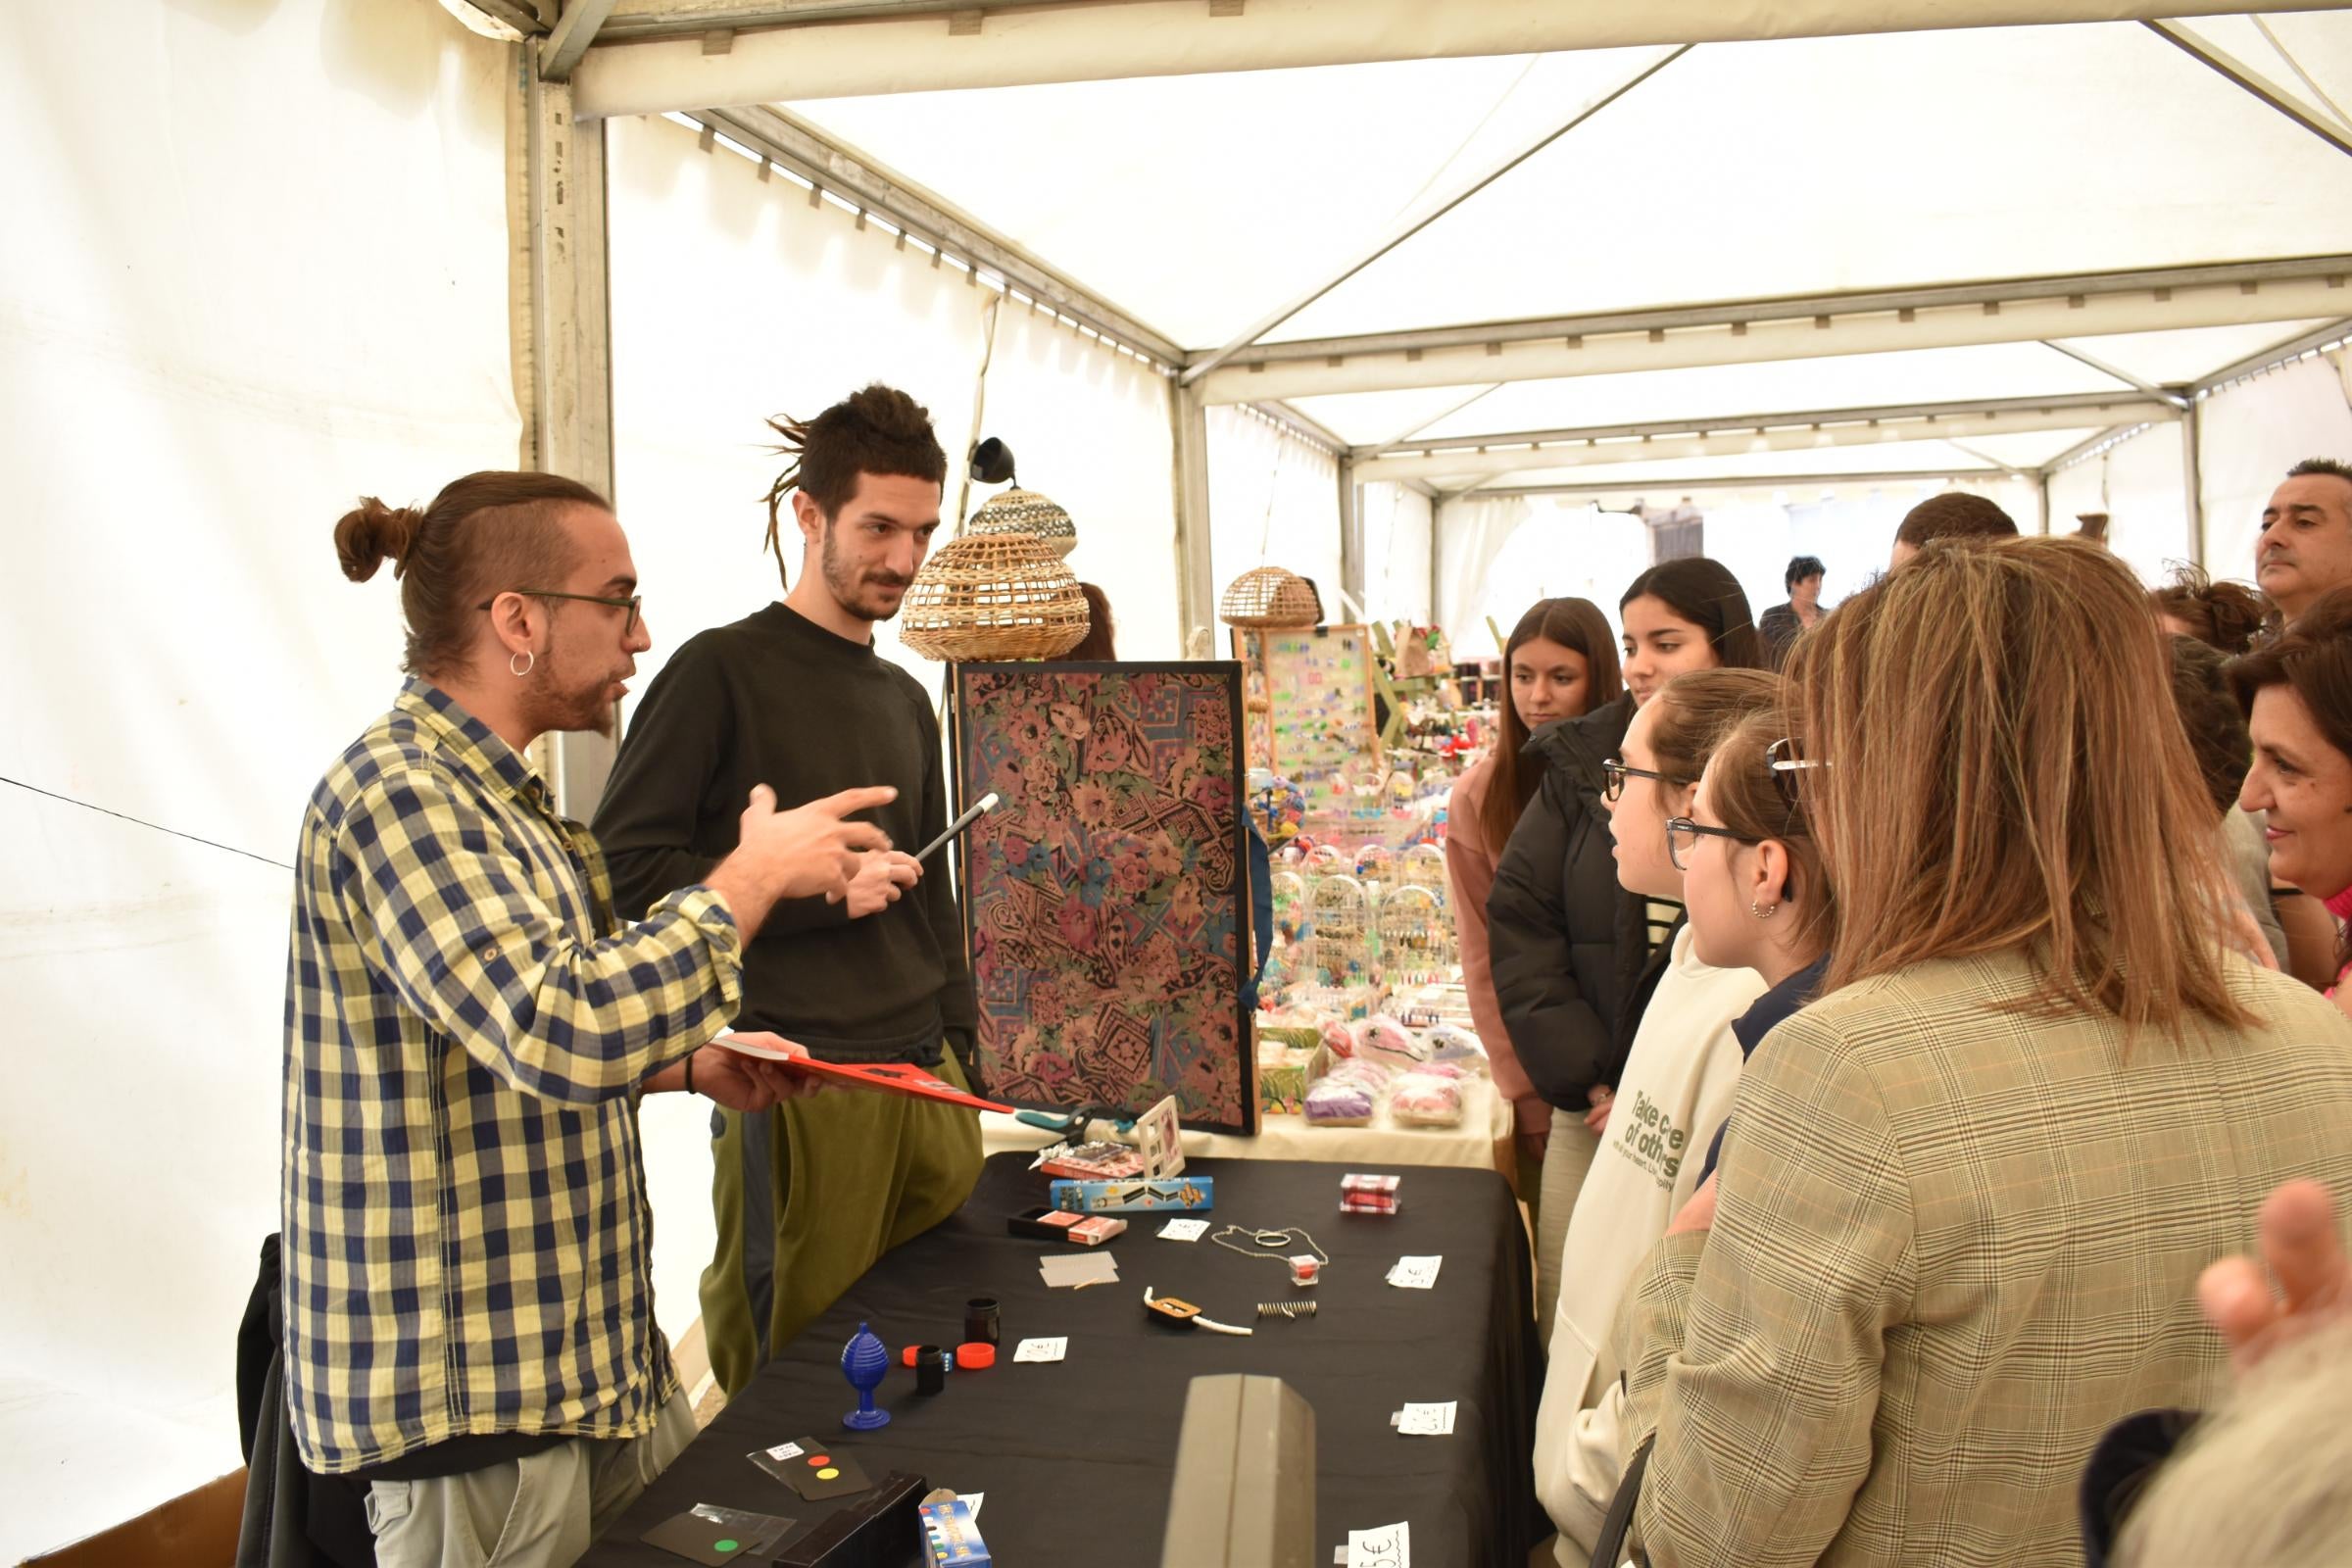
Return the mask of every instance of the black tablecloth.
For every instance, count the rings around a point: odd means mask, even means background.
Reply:
[[[1216,1178],[1210,1228],[1304,1226],[1332,1260],[1319,1287],[1295,1292],[1280,1263],[1155,1235],[1165,1216],[1129,1215],[1130,1230],[1104,1248],[1119,1261],[1120,1281],[1075,1291],[1044,1287],[1036,1260],[1089,1250],[1008,1236],[1005,1217],[1045,1201],[1045,1179],[1026,1170],[1028,1154],[990,1158],[972,1200],[945,1225],[889,1254],[759,1376],[583,1559],[588,1568],[675,1568],[681,1560],[638,1539],[662,1520],[702,1502],[790,1516],[807,1529],[840,1503],[806,1503],[745,1455],[809,1434],[855,1456],[873,1479],[898,1469],[963,1493],[986,1493],[979,1526],[1002,1568],[1080,1563],[1157,1565],[1187,1384],[1198,1375],[1240,1372],[1280,1376],[1315,1409],[1319,1564],[1355,1530],[1408,1521],[1416,1568],[1524,1564],[1539,1531],[1531,1479],[1534,1416],[1542,1373],[1524,1237],[1507,1184],[1493,1170],[1403,1169],[1400,1214],[1381,1218],[1338,1213],[1341,1165],[1249,1160],[1193,1160],[1187,1171]],[[1003,1343],[995,1369],[953,1373],[942,1396],[921,1396],[898,1356],[905,1345],[957,1341],[969,1297],[1000,1299]],[[864,1320],[890,1348],[894,1370],[875,1397],[895,1420],[875,1433],[846,1433],[840,1418],[858,1399],[838,1369],[841,1348]],[[1198,1303],[1209,1317],[1257,1329],[1250,1339],[1161,1327],[1142,1307],[1145,1287]],[[1404,1402],[1458,1401],[1452,1437],[1399,1437],[1388,1418]],[[1403,1254],[1443,1255],[1435,1289],[1406,1291],[1384,1280]],[[1320,1305],[1313,1320],[1253,1322],[1255,1302],[1312,1297]],[[1012,1364],[1018,1340],[1066,1336],[1064,1362]]]

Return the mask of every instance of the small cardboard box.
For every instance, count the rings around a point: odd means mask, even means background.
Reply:
[[[1213,1178],[1204,1176],[1182,1177],[1126,1181],[1087,1181],[1055,1180],[1051,1184],[1050,1197],[1055,1209],[1085,1214],[1207,1210],[1213,1207]]]
[[[976,1527],[969,1500],[959,1497],[947,1501],[923,1503],[918,1510],[925,1534],[925,1562],[932,1568],[992,1568],[992,1558]]]

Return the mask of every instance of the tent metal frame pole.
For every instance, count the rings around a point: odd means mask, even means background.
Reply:
[[[1935,469],[1815,474],[1706,477],[1675,477],[1635,481],[1614,480],[1592,483],[1481,488],[1475,492],[1480,499],[1536,496],[1620,494],[1695,494],[1733,490],[1775,490],[1816,486],[1991,480],[2006,480],[2014,475],[2001,467],[1970,468],[1949,467]],[[1468,490],[1448,493],[1446,500],[1455,500],[1469,494]]]
[[[1348,444],[1334,432],[1289,405],[1279,401],[1269,400],[1249,405],[1253,410],[1284,428],[1288,433],[1311,446],[1327,451],[1336,458],[1346,458],[1349,453]]]
[[[1188,363],[1181,375],[1189,386],[1239,352],[1301,312],[1637,88],[1696,46],[1687,43],[1674,46],[1579,109],[1568,120],[1544,133],[1533,143],[1494,164],[1417,216],[1397,225],[1321,282],[1294,297],[1220,348]]]
[[[1355,480],[1353,462],[1343,456],[1338,463],[1336,477],[1339,509],[1342,581],[1344,592],[1369,613],[1366,592],[1367,576],[1362,488]]]
[[[977,219],[930,195],[790,114],[766,106],[688,111],[690,117],[749,147],[807,181],[891,222],[927,245],[991,270],[1026,294],[1173,370],[1184,363],[1186,351],[1164,335],[1064,275]]]
[[[2207,66],[2245,92],[2341,153],[2352,155],[2352,132],[2331,115],[2304,103],[2298,95],[2172,19],[2143,19],[2142,24]]]
[[[2038,503],[2039,533],[2047,537],[2052,531],[2050,488],[2050,471],[2046,467],[2035,474]]]
[[[2345,317],[2313,330],[2282,341],[2214,371],[2190,386],[2191,397],[2204,397],[2240,378],[2283,366],[2311,352],[2352,337],[2352,317]]]
[[[1894,290],[1866,290],[1724,301],[1710,304],[1522,319],[1252,345],[1233,354],[1225,367],[1352,358],[1632,332],[1670,331],[1693,327],[1736,327],[1767,321],[1888,315],[1958,306],[1984,306],[2316,278],[2341,281],[2352,276],[2352,254],[2337,253],[2296,258],[1975,281]],[[1466,377],[1464,385],[1497,377]]]
[[[517,43],[515,89],[524,134],[510,140],[511,220],[515,222],[519,266],[512,320],[517,397],[524,407],[521,466],[580,480],[617,504],[614,485],[606,140],[604,123],[574,119],[570,84],[545,75],[535,41]],[[582,821],[592,814],[611,770],[615,744],[593,732],[566,732],[542,738],[541,765],[564,814]]]
[[[1350,448],[1349,457],[1427,456],[1490,448],[1687,435],[1718,434],[1852,423],[1877,423],[2077,410],[2091,411],[2142,401],[2137,393],[2107,392],[1746,414],[1732,416],[1575,427],[1393,442],[1383,446]]]
[[[2113,425],[2097,432],[2046,462],[2040,470],[2046,474],[2054,474],[2072,466],[2105,444],[2115,441],[2141,426],[2140,420]]]
[[[2041,339],[2042,346],[2152,397],[2164,400],[2184,409],[2188,399],[2179,392],[2146,380],[2085,352],[2070,347],[2060,341]]]
[[[2202,406],[2191,402],[2180,422],[2188,553],[2188,560],[2201,568],[2205,565],[2207,546],[2205,516],[2201,491],[2201,461]]]
[[[616,0],[566,0],[557,25],[538,47],[538,67],[542,79],[553,82],[567,81],[613,9]]]
[[[1198,396],[1169,379],[1168,392],[1173,437],[1175,522],[1174,550],[1181,657],[1218,657],[1213,640],[1216,602],[1211,552],[1212,541],[1205,407]],[[1210,642],[1206,652],[1195,653],[1200,636]]]

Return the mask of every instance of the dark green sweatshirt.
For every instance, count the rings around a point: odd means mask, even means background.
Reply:
[[[854,786],[896,785],[899,800],[871,815],[902,852],[915,853],[945,826],[949,812],[940,730],[926,694],[914,678],[865,646],[848,642],[778,603],[731,625],[701,632],[680,647],[644,694],[626,732],[594,824],[623,915],[639,919],[660,897],[700,880],[737,844],[740,816],[754,784],[767,783],[783,810]],[[967,1059],[977,1012],[960,921],[943,851],[925,862],[923,879],[898,902],[858,921],[820,898],[780,903],[747,951],[740,1029],[771,1030],[831,1060],[938,1062],[943,1036]]]

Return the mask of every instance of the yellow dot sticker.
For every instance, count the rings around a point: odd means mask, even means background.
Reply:
[[[826,1481],[837,1479],[841,1473],[837,1467],[828,1467],[818,1471],[818,1479]]]

